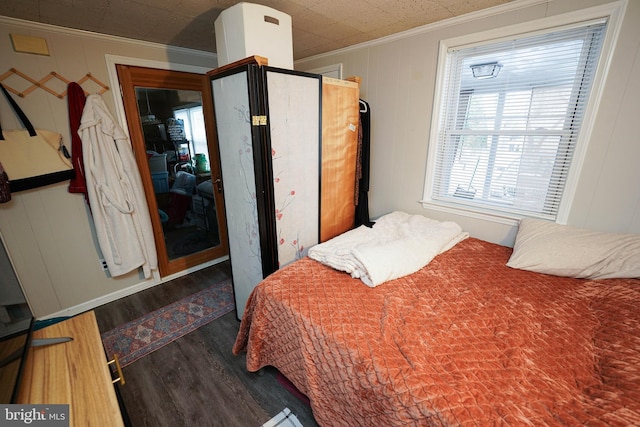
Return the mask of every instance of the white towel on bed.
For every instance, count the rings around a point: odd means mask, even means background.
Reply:
[[[428,264],[436,255],[450,249],[456,244],[468,237],[468,233],[462,231],[459,225],[453,222],[442,222],[419,215],[412,215],[402,212],[393,212],[382,217],[370,228],[363,225],[323,243],[313,246],[308,252],[309,257],[333,268],[349,273],[352,277],[361,279],[367,286],[374,287],[384,282],[411,274]]]

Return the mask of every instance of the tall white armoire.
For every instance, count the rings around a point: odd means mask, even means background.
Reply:
[[[306,255],[309,248],[321,241],[321,213],[333,222],[336,218],[330,212],[337,196],[328,197],[338,188],[322,190],[322,171],[331,169],[323,166],[322,105],[323,83],[322,76],[261,65],[259,56],[214,70],[209,73],[213,99],[217,141],[220,157],[233,284],[238,318],[242,317],[249,294],[262,279],[282,266]],[[348,162],[347,175],[347,181],[340,186],[350,188],[355,187],[355,162],[355,153],[357,137],[358,87],[356,83],[345,82],[352,92],[348,102],[354,105],[350,116],[336,122],[351,137]],[[352,193],[347,190],[346,212],[343,203],[339,203],[342,217],[355,210]]]

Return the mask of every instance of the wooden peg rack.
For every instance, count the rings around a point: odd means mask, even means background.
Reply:
[[[41,79],[37,80],[14,68],[10,68],[9,70],[0,76],[0,82],[15,74],[31,83],[31,86],[21,92],[5,84],[4,87],[9,91],[20,97],[24,98],[30,93],[39,88],[44,90],[61,99],[67,95],[67,89],[59,93],[47,86],[46,83],[53,79],[58,79],[67,85],[72,82],[54,71],[51,72]],[[101,88],[98,94],[102,94],[109,90],[109,87],[94,77],[93,77],[91,73],[88,73],[76,82],[82,86],[82,84],[90,80],[96,84]],[[85,91],[85,95],[89,95],[89,92]]]

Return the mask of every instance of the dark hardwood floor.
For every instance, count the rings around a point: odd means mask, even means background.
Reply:
[[[287,406],[296,415],[304,427],[318,426],[309,407],[279,384],[276,378],[277,371],[273,368],[265,368],[261,374],[246,371],[244,355],[235,356],[230,352],[240,326],[234,311],[188,334],[131,364],[123,369],[126,384],[118,387],[132,426],[220,426],[229,427],[260,426]],[[219,264],[99,307],[95,311],[101,333],[105,332],[194,293],[230,276],[229,262]]]

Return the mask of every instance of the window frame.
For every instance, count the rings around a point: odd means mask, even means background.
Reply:
[[[586,106],[581,129],[577,139],[564,190],[555,221],[559,223],[566,223],[574,200],[593,128],[593,124],[602,95],[607,74],[611,63],[615,44],[619,35],[627,0],[623,0],[574,12],[536,20],[483,32],[465,35],[440,41],[436,74],[436,83],[429,138],[423,197],[421,201],[423,208],[446,212],[515,226],[520,219],[527,215],[514,213],[489,207],[484,208],[435,199],[431,197],[433,191],[438,147],[437,141],[441,125],[441,113],[445,97],[443,92],[449,71],[448,51],[453,48],[465,48],[508,40],[518,36],[531,36],[569,28],[583,26],[584,22],[600,19],[607,19],[607,27],[604,34],[599,62],[595,73],[589,98]]]
[[[200,148],[206,147],[207,140],[205,134],[203,139],[198,139],[197,142],[193,134],[194,123],[193,116],[199,116],[204,120],[203,104],[182,106],[174,110],[174,116],[179,119],[178,115],[186,114],[187,120],[185,123],[185,129],[186,137],[189,142],[193,155],[197,153],[205,154],[208,163],[209,161],[209,156],[208,149],[203,151],[202,149],[198,150]],[[202,124],[200,128],[204,129],[204,124]]]

